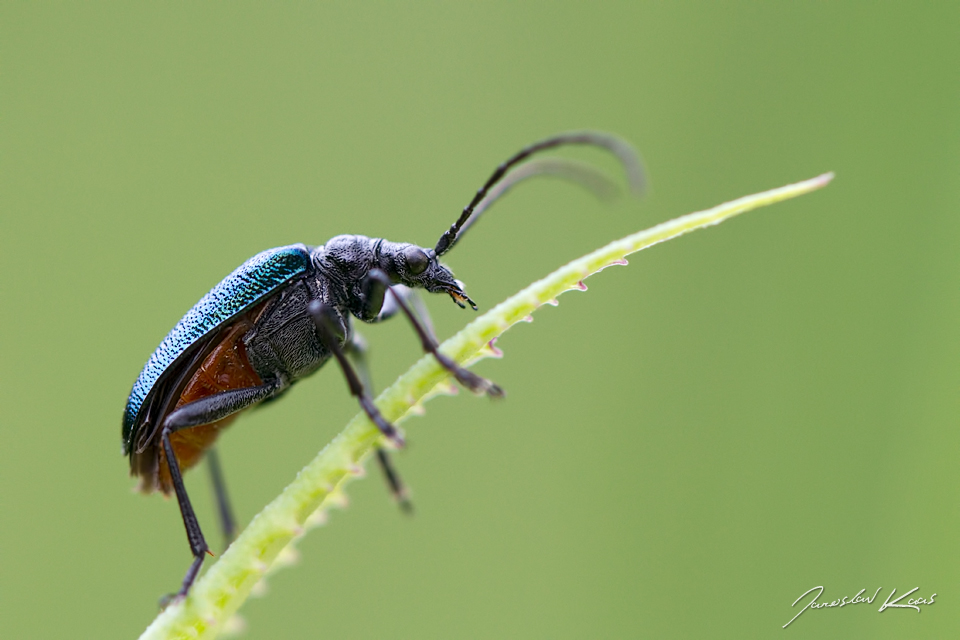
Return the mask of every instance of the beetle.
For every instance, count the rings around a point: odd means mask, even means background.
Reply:
[[[448,294],[458,306],[477,308],[449,267],[439,261],[488,207],[515,184],[534,175],[555,175],[581,183],[600,195],[608,194],[611,181],[598,171],[570,160],[549,158],[525,161],[541,151],[566,145],[590,145],[612,152],[621,162],[635,191],[643,187],[643,175],[638,156],[629,144],[609,134],[589,131],[559,134],[526,147],[498,166],[433,249],[358,235],[338,235],[319,247],[296,244],[270,249],[253,256],[214,287],[186,313],[155,350],[132,387],[123,416],[122,443],[132,476],[139,477],[141,492],[175,493],[193,558],[176,597],[186,596],[209,550],[181,476],[206,454],[215,488],[222,527],[229,545],[234,525],[213,444],[220,433],[241,411],[277,397],[334,357],[363,411],[394,446],[403,447],[403,436],[374,406],[362,341],[353,329],[354,319],[375,324],[400,312],[408,318],[422,345],[463,386],[475,393],[499,398],[504,393],[498,385],[459,366],[437,350],[438,344],[416,290]],[[405,490],[383,447],[377,448],[377,458],[393,495],[406,508]]]

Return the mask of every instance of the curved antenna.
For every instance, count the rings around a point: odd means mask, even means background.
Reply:
[[[630,144],[619,138],[606,133],[590,131],[582,131],[559,134],[528,146],[498,166],[491,176],[477,192],[471,201],[463,210],[459,218],[440,238],[434,252],[439,256],[450,250],[462,234],[462,229],[473,214],[475,209],[493,187],[503,179],[509,169],[536,153],[547,149],[574,144],[591,145],[601,147],[616,155],[623,165],[632,190],[638,193],[643,191],[645,181],[638,155]]]
[[[559,178],[574,183],[589,191],[601,201],[608,202],[614,199],[619,193],[619,188],[616,182],[602,171],[580,161],[551,157],[532,160],[517,167],[505,175],[503,179],[488,191],[486,195],[475,208],[469,218],[460,228],[458,236],[462,236],[478,219],[481,214],[517,184],[529,178],[545,176]]]

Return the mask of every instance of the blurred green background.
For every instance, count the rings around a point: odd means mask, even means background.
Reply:
[[[960,296],[960,14],[955,3],[698,3],[250,4],[0,4],[0,341],[1,635],[6,638],[132,638],[154,618],[158,596],[177,587],[190,559],[175,501],[135,495],[120,448],[120,420],[127,393],[146,358],[185,311],[222,276],[261,249],[294,242],[317,244],[343,232],[432,245],[496,164],[525,144],[559,131],[591,127],[616,132],[639,146],[652,179],[648,198],[603,206],[573,186],[545,180],[516,189],[447,259],[484,309],[561,264],[628,232],[742,195],[835,170],[829,189],[635,255],[629,268],[607,271],[499,341],[507,357],[477,366],[509,392],[499,404],[465,395],[432,401],[425,416],[406,423],[411,447],[397,458],[419,512],[402,518],[376,475],[349,486],[350,506],[302,542],[300,566],[274,575],[267,595],[244,606],[248,638],[586,638],[663,637],[944,638],[960,632],[960,431]],[[242,417],[222,441],[221,453],[239,517],[246,523],[358,410],[332,365],[301,384],[280,403]],[[922,614],[867,605],[805,613],[785,631],[795,598],[817,584],[826,586],[822,602],[880,587],[938,597]],[[366,329],[381,390],[420,356],[412,331],[402,320]],[[186,477],[208,538],[219,541],[205,472],[200,468]],[[436,296],[428,301],[442,338],[462,327],[473,315]],[[600,154],[580,149],[566,154],[616,168]]]

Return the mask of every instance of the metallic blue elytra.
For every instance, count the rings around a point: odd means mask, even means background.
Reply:
[[[124,455],[130,454],[134,429],[141,408],[156,385],[190,346],[196,343],[231,319],[275,292],[277,288],[308,269],[310,262],[310,250],[302,243],[267,250],[252,257],[220,282],[187,312],[152,354],[133,386],[124,413],[122,437]]]

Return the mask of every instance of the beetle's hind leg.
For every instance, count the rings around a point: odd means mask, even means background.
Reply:
[[[185,488],[179,464],[170,440],[171,434],[180,430],[215,422],[259,402],[275,393],[283,384],[278,380],[258,386],[225,391],[188,403],[176,409],[165,418],[161,432],[161,441],[189,543],[194,559],[184,578],[181,588],[175,595],[174,599],[185,597],[197,576],[206,554],[212,554],[206,542]]]
[[[377,460],[392,495],[401,509],[406,513],[412,514],[413,506],[410,500],[408,491],[392,463],[388,452],[381,447],[377,447],[376,452]],[[350,341],[345,346],[345,350],[352,360],[361,382],[367,390],[372,393],[373,389],[372,378],[367,357],[367,348],[366,343],[358,333],[354,333]]]
[[[206,453],[207,463],[216,500],[221,527],[224,538],[224,550],[228,547],[235,538],[236,524],[225,483],[222,470],[216,448],[212,447]]]
[[[206,554],[212,555],[206,542],[185,488],[179,466],[170,441],[170,434],[174,431],[168,426],[164,426],[161,435],[162,443],[166,456],[172,482],[179,505],[189,544],[194,558],[183,580],[181,588],[173,598],[185,597],[198,574]],[[169,601],[166,597],[162,602]]]

